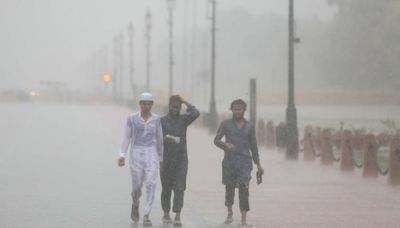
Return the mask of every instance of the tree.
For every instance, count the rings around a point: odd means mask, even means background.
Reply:
[[[394,0],[327,0],[329,4],[336,6],[338,10],[330,30],[327,35],[328,42],[327,53],[321,53],[320,64],[322,72],[327,78],[329,82],[351,88],[357,88],[361,89],[372,88],[380,89],[389,88],[396,90],[400,85],[400,66],[398,62],[400,58],[400,32],[399,28],[400,16],[400,1]]]

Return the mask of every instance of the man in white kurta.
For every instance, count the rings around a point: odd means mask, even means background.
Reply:
[[[143,225],[152,226],[149,216],[153,206],[156,184],[158,179],[159,165],[163,158],[163,137],[160,117],[150,111],[153,104],[153,96],[149,93],[142,93],[139,98],[140,112],[133,113],[128,117],[123,138],[119,152],[119,157],[118,162],[119,166],[123,166],[125,163],[125,158],[130,145],[129,156],[129,163],[132,182],[132,208],[131,217],[134,222],[138,222],[139,218],[139,206],[142,186],[144,185],[145,189],[144,212]]]

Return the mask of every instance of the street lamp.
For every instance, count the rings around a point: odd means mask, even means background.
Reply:
[[[288,52],[289,50],[288,57],[289,57],[288,62],[288,105],[286,111],[286,133],[287,139],[286,158],[292,160],[298,160],[299,144],[298,138],[297,117],[297,113],[294,100],[294,44],[299,42],[301,40],[295,37],[294,30],[294,5],[293,0],[289,0],[289,26],[288,45],[289,45]]]
[[[118,40],[117,36],[114,36],[113,41],[113,76],[112,87],[113,101],[116,102],[117,98],[117,82],[119,81],[118,74],[118,66],[117,68],[118,60],[117,56],[118,48]]]
[[[149,10],[147,10],[145,17],[145,24],[146,28],[145,32],[146,42],[146,51],[147,55],[146,62],[146,91],[150,91],[150,68],[151,64],[150,59],[150,49],[151,35],[150,33],[151,29],[151,25],[152,21],[151,14]]]
[[[134,98],[135,92],[135,86],[133,78],[134,71],[133,54],[133,41],[134,31],[134,27],[132,23],[130,23],[128,27],[129,41],[129,71],[130,85]]]
[[[175,0],[167,0],[167,9],[169,14],[169,18],[168,22],[169,26],[169,68],[169,96],[172,96],[173,90],[173,67],[174,63],[173,56],[173,13],[175,6]]]
[[[215,89],[215,76],[216,44],[216,0],[210,0],[210,1],[212,8],[212,14],[210,18],[211,22],[211,89],[210,106],[209,113],[208,124],[210,131],[216,131],[218,119],[217,111],[216,110]]]
[[[120,70],[119,85],[119,93],[118,98],[121,103],[123,99],[123,88],[124,82],[123,84],[124,76],[124,62],[123,58],[124,58],[123,54],[124,36],[122,32],[121,32],[118,39],[119,41],[118,47],[119,57],[119,66]]]
[[[111,81],[111,77],[109,73],[105,72],[103,75],[103,81],[107,84]]]

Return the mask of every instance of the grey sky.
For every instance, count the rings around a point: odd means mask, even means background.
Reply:
[[[166,22],[166,4],[164,0],[116,0],[112,1],[100,0],[71,0],[67,1],[55,0],[0,0],[0,29],[1,33],[0,40],[0,89],[21,87],[27,89],[37,87],[40,80],[54,80],[78,83],[80,79],[74,77],[74,69],[86,59],[95,51],[107,44],[111,47],[111,42],[114,35],[123,31],[125,34],[130,20],[134,23],[136,35],[135,41],[139,54],[143,50],[142,44],[143,36],[144,13],[147,8],[152,10],[154,21],[154,39],[156,44],[167,37]],[[267,12],[273,12],[279,14],[286,15],[287,7],[287,1],[279,0],[218,0],[218,10],[229,10],[235,8],[243,8],[253,13],[261,14]],[[328,20],[332,15],[332,10],[326,5],[325,0],[296,0],[297,17],[317,17]],[[182,35],[183,25],[183,0],[177,0],[175,19],[177,24],[176,33]],[[206,0],[197,0],[198,11],[197,16],[199,26],[209,23],[206,19]]]

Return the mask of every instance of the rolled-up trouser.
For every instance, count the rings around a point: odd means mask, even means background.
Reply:
[[[186,178],[188,166],[188,161],[181,161],[176,163],[174,162],[168,162],[168,160],[165,160],[163,166],[160,171],[161,183],[162,184],[161,201],[162,208],[164,212],[169,212],[171,208],[171,199],[172,191],[174,195],[173,198],[173,204],[172,211],[175,213],[180,213],[183,207],[184,201],[184,192],[186,188]]]
[[[250,210],[249,203],[249,190],[248,186],[244,184],[240,184],[239,187],[239,207],[241,212],[246,212]],[[233,185],[226,185],[225,188],[225,206],[230,207],[232,206],[234,202],[235,190],[235,186]]]
[[[143,184],[145,188],[144,214],[150,214],[153,206],[156,187],[158,175],[159,165],[159,161],[157,152],[155,147],[134,147],[130,159],[130,170],[132,182],[132,202],[133,206],[139,206],[142,189]]]
[[[163,186],[161,196],[161,200],[162,208],[164,212],[169,212],[171,208],[171,200],[172,190],[174,193],[173,202],[173,206],[172,211],[175,213],[180,213],[182,209],[184,201],[184,190],[182,189],[174,189],[172,188],[172,184],[163,183]]]

